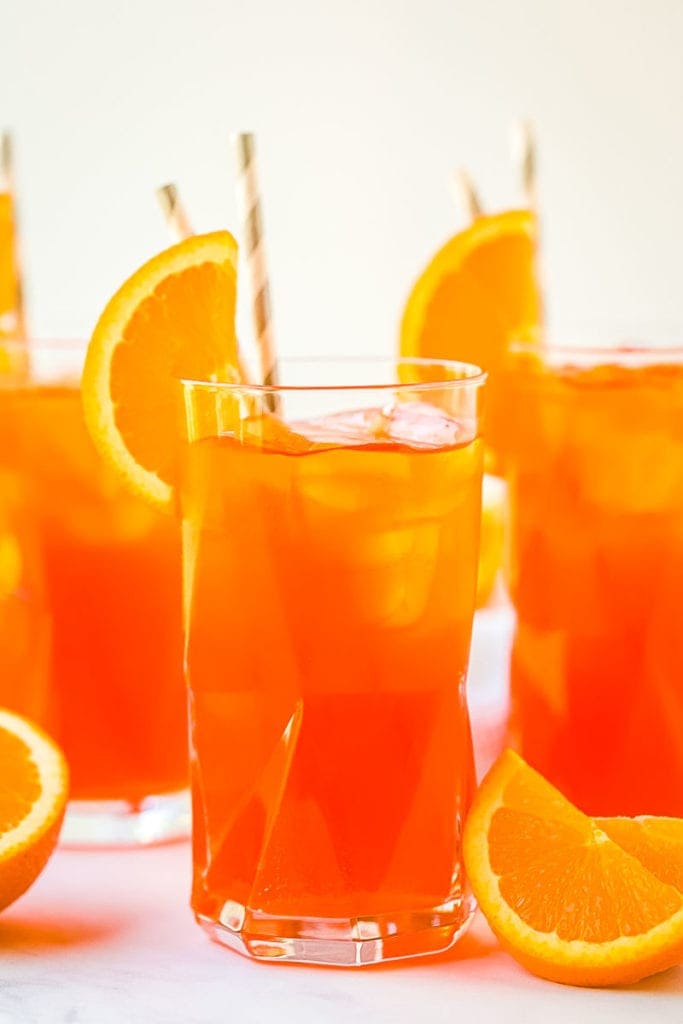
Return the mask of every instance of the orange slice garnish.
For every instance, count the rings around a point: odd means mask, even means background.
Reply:
[[[512,340],[535,343],[540,339],[541,299],[536,277],[537,219],[533,212],[521,209],[477,217],[469,227],[452,237],[434,256],[415,283],[405,308],[400,331],[400,352],[403,357],[459,360],[480,366],[490,374],[484,397],[484,436],[487,444],[486,467],[492,472],[501,472],[501,451],[508,412],[502,389],[498,387],[498,373]],[[481,537],[480,562],[479,606],[489,598],[500,565],[502,553],[501,530],[494,520],[485,521]]]
[[[0,775],[2,782],[0,789],[0,911],[12,903],[31,885],[43,869],[57,841],[65,809],[68,792],[68,770],[62,753],[48,736],[26,719],[5,710],[0,710]]]
[[[239,378],[235,318],[237,244],[230,233],[222,231],[189,238],[157,255],[135,272],[109,301],[97,324],[88,349],[82,383],[85,416],[91,434],[100,452],[141,496],[160,507],[170,507],[177,478],[177,460],[180,432],[180,378],[234,380]]]
[[[505,949],[534,974],[563,983],[588,986],[629,984],[683,961],[683,893],[660,877],[608,835],[608,830],[579,811],[551,785],[514,753],[506,750],[486,776],[474,800],[464,831],[464,856],[467,874],[481,910]]]

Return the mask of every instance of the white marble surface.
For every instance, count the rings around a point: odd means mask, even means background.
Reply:
[[[594,1024],[680,1024],[683,1020],[683,967],[626,990],[579,990],[531,979],[498,946],[481,919],[454,950],[440,957],[354,971],[253,963],[210,942],[195,924],[187,906],[190,852],[188,843],[142,851],[100,852],[58,851],[32,890],[0,917],[0,1024],[263,1024],[267,1022],[306,1024],[347,1024],[350,1020],[371,1024],[468,1024]]]

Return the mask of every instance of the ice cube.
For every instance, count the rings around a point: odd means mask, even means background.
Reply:
[[[428,403],[401,402],[387,407],[340,412],[323,418],[293,424],[297,432],[306,436],[311,444],[330,449],[321,460],[303,460],[299,470],[301,493],[324,508],[340,512],[373,508],[383,511],[385,519],[425,518],[440,514],[457,500],[456,490],[464,480],[471,485],[471,477],[477,468],[479,453],[465,443],[473,438],[468,423],[451,418]],[[430,460],[415,457],[417,452],[431,454]],[[462,458],[456,457],[453,448],[462,445],[461,454]]]
[[[415,623],[424,612],[433,585],[440,540],[440,528],[430,525],[409,525],[401,528],[374,532],[353,538],[353,543],[344,551],[341,571],[345,584],[349,588],[351,603],[364,620],[392,628],[401,628]]]
[[[471,419],[455,419],[437,407],[426,402],[414,401],[391,401],[383,407],[341,411],[324,417],[292,423],[292,428],[316,444],[327,447],[335,446],[346,447],[399,445],[407,448],[435,450],[457,446],[473,440],[477,433]]]

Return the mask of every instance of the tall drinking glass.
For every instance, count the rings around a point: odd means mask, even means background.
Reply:
[[[40,680],[47,678],[47,695],[33,713],[63,746],[71,770],[71,797],[62,839],[84,844],[139,844],[188,833],[189,819],[185,692],[182,674],[180,537],[178,525],[127,492],[97,454],[84,425],[79,384],[85,346],[60,343],[19,346],[3,343],[0,370],[0,481],[21,496],[25,532],[31,529],[43,602],[50,628],[33,650],[34,658],[46,660]],[[2,681],[2,701],[20,711],[25,705],[26,677]]]
[[[586,812],[597,815],[683,815],[683,351],[630,348],[626,350],[549,349],[540,354],[521,349],[514,351],[500,388],[509,403],[506,439],[511,516],[510,587],[518,618],[512,662],[512,733],[521,753]]]
[[[477,412],[484,375],[475,367],[453,363],[321,361],[284,366],[282,387],[276,389],[184,381],[188,439],[182,496],[187,678],[190,696],[194,863],[192,905],[198,921],[217,941],[255,958],[352,965],[443,950],[455,942],[470,920],[474,906],[463,871],[460,837],[474,782],[465,682],[476,586],[482,461]]]

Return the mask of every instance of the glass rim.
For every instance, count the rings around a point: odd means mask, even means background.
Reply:
[[[554,358],[591,357],[597,360],[602,359],[606,363],[613,363],[620,358],[650,358],[665,361],[667,356],[676,361],[683,360],[683,342],[672,345],[650,345],[646,344],[618,345],[569,344],[537,343],[527,340],[514,340],[509,343],[508,353],[522,353],[541,357],[545,364]]]
[[[35,338],[30,336],[25,339],[17,338],[5,338],[0,343],[1,347],[10,351],[37,352],[81,352],[86,353],[90,340],[85,338],[69,337],[60,338],[54,337]]]
[[[312,384],[267,384],[244,381],[215,381],[182,376],[177,377],[183,387],[214,390],[230,390],[264,395],[271,394],[288,394],[311,392],[369,392],[373,391],[396,392],[415,390],[434,390],[448,388],[480,387],[487,381],[488,373],[476,364],[456,360],[402,357],[333,356],[307,357],[296,356],[280,360],[278,364],[286,366],[385,366],[408,366],[441,367],[456,373],[461,371],[463,376],[425,381],[369,383],[356,384],[352,383]]]

